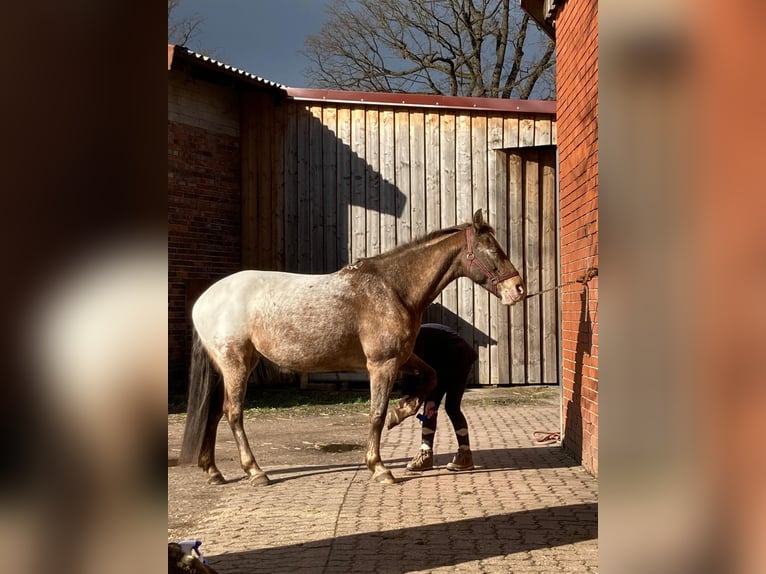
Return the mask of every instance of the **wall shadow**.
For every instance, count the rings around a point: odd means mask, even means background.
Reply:
[[[435,302],[428,307],[423,317],[423,323],[440,323],[448,326],[460,334],[470,332],[473,337],[473,342],[475,346],[480,346],[484,347],[497,344],[497,341],[441,304],[442,303]]]
[[[394,238],[387,235],[380,216],[393,217],[393,230],[397,229],[397,220],[403,216],[408,199],[395,183],[382,175],[378,167],[372,165],[353,148],[361,145],[361,151],[371,146],[376,149],[382,149],[380,126],[366,116],[348,112],[342,120],[337,108],[331,108],[332,114],[323,121],[297,102],[284,101],[269,113],[286,116],[282,121],[272,121],[265,127],[284,131],[275,138],[284,145],[284,166],[280,173],[271,165],[258,165],[258,169],[268,171],[271,175],[265,178],[261,172],[256,183],[259,203],[264,203],[267,195],[283,192],[284,198],[272,197],[271,204],[259,205],[259,209],[272,216],[274,208],[283,207],[284,261],[279,260],[280,249],[276,249],[273,261],[264,260],[257,268],[266,269],[272,268],[301,273],[328,273],[333,272],[361,257],[376,255],[394,246]],[[258,235],[264,244],[273,239],[263,228]],[[264,146],[274,146],[274,140],[265,140]],[[259,220],[271,226],[266,217]],[[404,238],[395,238],[401,244]]]
[[[572,399],[566,403],[566,419],[564,437],[564,445],[571,453],[579,455],[578,462],[582,462],[583,425],[581,404],[582,400],[583,368],[585,354],[590,355],[592,350],[592,322],[588,303],[589,293],[586,283],[580,295],[581,303],[581,310],[579,320],[577,344],[575,350],[575,361],[573,377],[573,394]]]
[[[594,503],[578,503],[454,521],[436,524],[333,537],[305,543],[253,550],[208,557],[211,567],[229,571],[267,572],[272,573],[298,571],[307,564],[315,564],[316,571],[345,573],[359,570],[363,566],[365,571],[397,574],[459,565],[466,562],[577,543],[597,538],[597,519],[598,505]],[[426,551],[431,543],[439,543],[439,552]]]

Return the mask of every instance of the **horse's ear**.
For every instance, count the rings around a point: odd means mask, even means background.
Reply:
[[[479,209],[474,213],[473,218],[473,226],[477,229],[481,228],[484,224],[482,211],[483,210]]]

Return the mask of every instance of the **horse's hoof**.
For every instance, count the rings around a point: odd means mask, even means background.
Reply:
[[[386,428],[389,430],[398,425],[400,421],[398,414],[395,410],[388,411],[386,422]]]
[[[383,484],[394,484],[396,481],[391,472],[387,470],[375,474],[372,478],[373,480]]]
[[[226,483],[226,482],[222,474],[218,473],[209,477],[208,482],[208,484],[215,485],[222,485]]]
[[[266,474],[261,474],[259,475],[252,475],[249,479],[251,486],[257,487],[270,485],[271,481]]]

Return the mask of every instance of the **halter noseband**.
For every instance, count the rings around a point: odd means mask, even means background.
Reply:
[[[513,271],[501,276],[496,275],[489,270],[475,255],[473,251],[472,241],[471,226],[469,225],[466,229],[467,256],[468,264],[468,272],[470,273],[471,268],[474,263],[478,266],[485,275],[491,282],[492,286],[491,287],[493,294],[497,295],[497,285],[501,282],[519,275],[518,271],[514,269]]]

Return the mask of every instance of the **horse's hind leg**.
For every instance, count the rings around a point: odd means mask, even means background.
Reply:
[[[208,418],[206,422],[206,427],[199,457],[199,465],[209,476],[208,480],[210,484],[225,484],[224,477],[216,466],[214,454],[215,448],[217,431],[220,420],[223,413],[224,395],[224,384],[217,385],[209,407]]]
[[[243,426],[243,406],[248,378],[258,360],[247,355],[243,361],[231,361],[222,369],[226,391],[224,406],[228,421],[239,450],[241,466],[248,476],[251,484],[255,486],[267,485],[270,481],[266,474],[258,465],[253,454]]]

